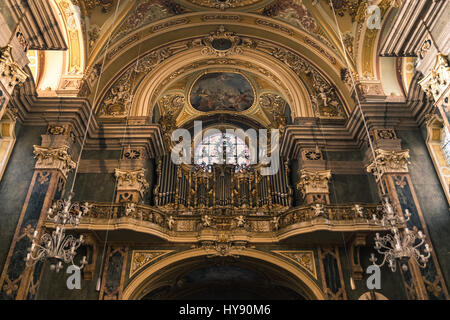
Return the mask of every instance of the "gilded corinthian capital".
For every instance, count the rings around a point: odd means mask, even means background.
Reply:
[[[378,174],[382,175],[386,173],[405,173],[409,171],[408,169],[409,159],[410,159],[409,150],[393,151],[388,151],[380,149],[376,149],[376,161],[373,161],[367,168],[367,172],[371,172],[378,178]]]
[[[315,171],[303,169],[300,172],[300,180],[298,184],[297,183],[297,188],[301,190],[304,196],[312,193],[317,194],[329,194],[329,181],[331,178],[331,170]]]
[[[115,169],[115,175],[118,180],[117,191],[137,191],[142,194],[149,188],[149,184],[145,177],[145,169],[129,170]]]
[[[33,152],[34,156],[37,160],[35,167],[37,169],[57,169],[61,171],[66,178],[69,172],[76,167],[76,163],[72,159],[68,152],[69,147],[64,145],[60,147],[55,148],[51,148],[34,145],[34,150]]]

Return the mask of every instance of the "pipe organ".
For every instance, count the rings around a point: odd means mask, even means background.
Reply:
[[[273,209],[280,209],[292,207],[292,189],[288,180],[289,172],[288,161],[280,161],[281,165],[276,175],[268,176],[263,176],[259,173],[258,166],[251,166],[238,170],[235,165],[225,164],[216,164],[205,168],[200,166],[183,164],[175,165],[171,160],[170,153],[159,159],[157,170],[157,185],[154,191],[156,205],[162,207],[181,210],[194,209],[244,209],[257,212],[267,212]]]

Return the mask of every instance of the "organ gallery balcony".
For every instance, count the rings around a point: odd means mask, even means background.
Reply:
[[[250,243],[274,243],[295,237],[301,237],[308,234],[323,232],[340,236],[341,232],[348,233],[381,231],[382,229],[373,223],[372,219],[381,215],[379,206],[373,204],[333,205],[316,204],[286,209],[280,207],[268,209],[218,207],[212,208],[197,208],[194,213],[185,208],[157,207],[125,202],[123,203],[93,203],[90,212],[83,217],[78,228],[80,232],[91,231],[101,236],[108,232],[111,240],[120,239],[127,236],[131,231],[140,235],[134,238],[144,241],[161,239],[171,242],[184,242],[215,241],[221,236],[233,241],[244,241]],[[46,227],[52,228],[53,224],[51,220],[47,220]]]

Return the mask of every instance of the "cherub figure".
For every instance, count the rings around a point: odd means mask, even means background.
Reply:
[[[167,219],[167,223],[169,230],[173,230],[174,224],[175,224],[175,220],[174,220],[173,216],[169,216]]]
[[[321,204],[316,204],[313,206],[314,214],[314,218],[321,216],[324,214],[324,206]]]
[[[357,204],[353,207],[353,209],[358,217],[363,218],[364,218],[364,208],[361,206]]]
[[[271,221],[273,225],[274,230],[278,230],[279,226],[280,217],[278,216],[274,216]]]
[[[245,223],[245,219],[243,215],[241,215],[235,218],[237,221],[237,226],[240,227],[244,227]]]
[[[134,203],[127,203],[125,210],[125,215],[128,216],[129,216],[135,213],[136,211],[136,204]]]
[[[211,227],[211,219],[208,215],[204,215],[203,217],[202,215],[202,222],[204,227]]]

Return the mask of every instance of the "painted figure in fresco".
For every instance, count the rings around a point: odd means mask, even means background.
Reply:
[[[191,105],[197,110],[205,112],[222,110],[231,111],[237,111],[237,112],[246,110],[252,106],[254,101],[254,93],[250,84],[242,75],[233,73],[209,73],[200,77],[195,83],[191,90],[190,99]]]

